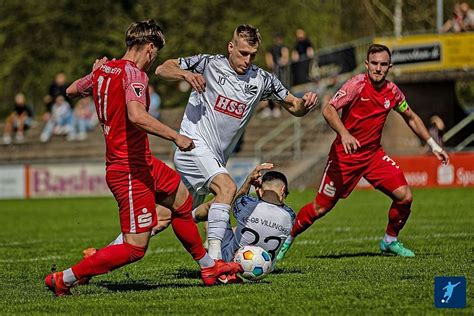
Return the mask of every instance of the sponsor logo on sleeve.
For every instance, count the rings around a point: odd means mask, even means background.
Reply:
[[[143,90],[144,92],[145,86],[141,83],[132,83],[131,86],[133,90],[137,97],[141,97],[143,94]]]
[[[332,99],[333,102],[335,102],[347,95],[346,91],[342,90],[338,90],[337,92]]]
[[[236,118],[241,119],[247,107],[247,105],[243,103],[239,102],[223,96],[219,95],[216,101],[214,108],[217,111]]]

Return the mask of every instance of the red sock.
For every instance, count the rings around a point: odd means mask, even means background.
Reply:
[[[318,217],[318,213],[316,212],[314,200],[301,208],[299,212],[296,217],[295,223],[292,229],[290,234],[292,237],[296,237],[310,227]]]
[[[123,244],[115,245],[110,245],[97,251],[95,254],[80,261],[80,262],[71,268],[77,280],[86,277],[90,277],[106,273],[130,263],[134,262],[142,258],[146,252],[146,248],[135,246],[124,242]]]
[[[411,201],[407,201],[395,202],[395,200],[392,204],[388,214],[389,219],[386,231],[387,234],[394,237],[397,237],[400,231],[404,226],[410,214],[411,210],[410,211],[411,205]]]
[[[176,235],[185,248],[192,256],[194,260],[198,260],[202,258],[206,255],[206,251],[202,244],[202,240],[199,234],[196,224],[193,219],[191,214],[192,210],[192,198],[190,194],[185,202],[177,209],[173,211],[171,220],[171,224]]]

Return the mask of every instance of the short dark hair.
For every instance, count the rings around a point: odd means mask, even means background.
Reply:
[[[233,37],[234,42],[238,38],[242,38],[252,46],[256,46],[261,44],[262,39],[260,34],[258,28],[248,24],[241,24],[234,30]]]
[[[269,182],[277,180],[283,182],[283,183],[285,186],[285,194],[288,195],[289,193],[288,186],[288,182],[286,177],[283,173],[276,171],[269,171],[265,173],[262,178],[262,184],[266,182]]]
[[[165,38],[162,30],[155,20],[151,19],[145,21],[135,22],[130,25],[126,32],[126,40],[125,38],[127,48],[131,48],[135,46],[140,46],[144,45],[148,43],[153,43],[160,50],[164,47],[165,43]]]
[[[389,48],[387,46],[379,44],[374,44],[370,45],[367,51],[367,62],[369,59],[369,55],[376,53],[383,52],[387,52],[389,56],[389,62],[391,62],[391,52]]]

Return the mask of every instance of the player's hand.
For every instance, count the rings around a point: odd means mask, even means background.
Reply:
[[[437,159],[441,161],[443,165],[447,165],[449,162],[449,157],[446,151],[444,150],[441,151],[433,150],[433,154],[435,155]]]
[[[187,70],[185,77],[185,81],[189,83],[192,87],[195,90],[199,93],[203,93],[205,90],[206,83],[202,74],[193,73],[188,71]]]
[[[186,136],[182,135],[178,133],[176,138],[174,141],[174,142],[181,152],[182,151],[191,151],[195,146],[193,140]]]
[[[264,170],[268,170],[272,169],[274,165],[271,163],[263,163],[259,165],[249,174],[249,175],[247,179],[248,182],[255,187],[260,187],[261,185],[261,178],[262,176],[261,171]]]
[[[358,140],[349,133],[341,135],[341,141],[344,148],[344,150],[346,154],[350,154],[355,153],[357,149],[361,147],[361,146]]]
[[[319,99],[318,95],[316,93],[312,92],[306,92],[302,98],[302,99],[304,102],[304,107],[306,108],[308,112],[310,111],[317,106]]]
[[[96,59],[94,63],[92,68],[92,72],[99,68],[108,61],[109,61],[107,57],[106,58],[105,56],[100,59]]]

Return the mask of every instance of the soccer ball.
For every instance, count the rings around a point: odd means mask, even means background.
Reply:
[[[234,262],[240,263],[244,270],[241,276],[249,280],[253,281],[262,279],[271,272],[272,263],[269,253],[260,247],[256,246],[244,246],[239,249],[235,254],[234,258]]]

